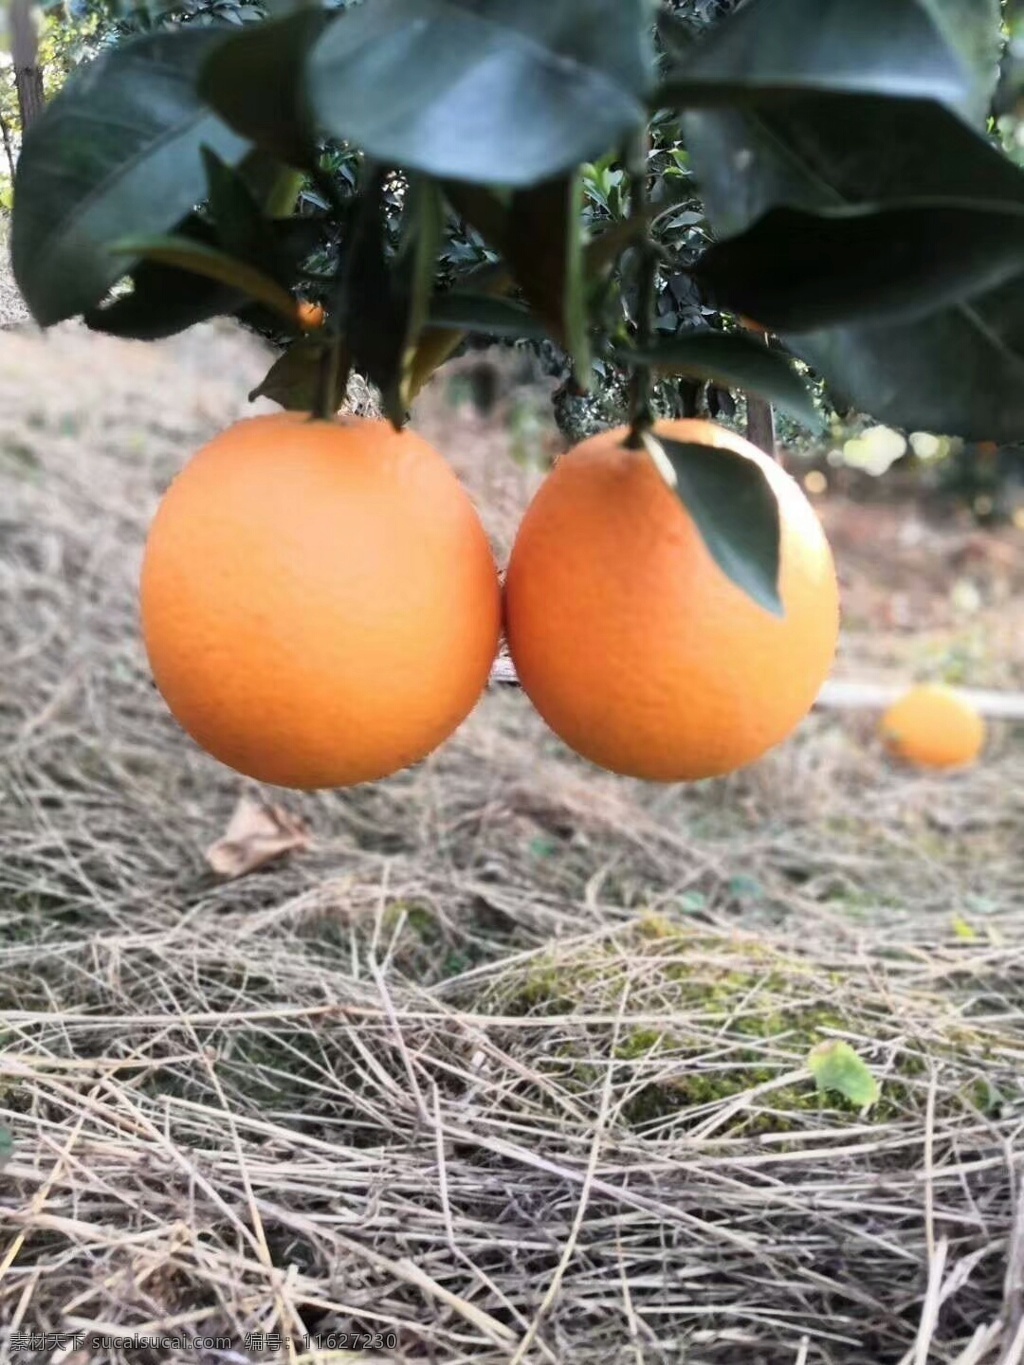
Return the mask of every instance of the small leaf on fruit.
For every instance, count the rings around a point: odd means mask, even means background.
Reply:
[[[251,402],[260,397],[267,398],[289,411],[308,412],[315,410],[318,394],[318,384],[325,351],[329,343],[321,333],[302,337],[291,345],[274,363],[263,380],[248,396]],[[347,373],[350,363],[343,352],[337,356],[334,390],[340,407],[345,395],[340,391],[342,376]]]
[[[657,445],[675,476],[675,491],[694,521],[713,559],[732,582],[764,609],[779,617],[785,616],[778,585],[780,556],[780,520],[777,500],[761,467],[753,460],[726,448],[674,441],[647,432],[644,445]]]

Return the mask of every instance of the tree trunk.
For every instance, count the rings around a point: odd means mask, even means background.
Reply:
[[[23,136],[43,110],[45,102],[42,69],[37,66],[14,67]]]
[[[37,18],[31,0],[11,0],[9,14],[12,59],[21,119],[22,136],[26,133],[45,106],[42,69],[38,62],[38,37]]]
[[[9,168],[12,184],[15,176],[15,159],[13,146],[10,129],[6,120],[0,115],[0,134],[2,134],[3,145]]]

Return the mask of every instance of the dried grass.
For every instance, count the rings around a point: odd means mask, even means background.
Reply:
[[[145,671],[135,625],[134,574],[153,501],[184,454],[231,416],[266,357],[222,328],[142,351],[69,331],[3,341],[0,739],[5,753],[0,803],[0,1118],[16,1141],[0,1187],[0,1350],[16,1333],[64,1331],[227,1335],[229,1347],[177,1349],[163,1359],[237,1362],[254,1358],[246,1332],[292,1333],[289,1359],[347,1359],[302,1348],[304,1332],[394,1332],[399,1345],[358,1359],[452,1362],[763,1362],[767,1365],[1018,1365],[1024,1352],[1024,1218],[1019,1197],[1024,1046],[1022,755],[1005,737],[978,772],[941,782],[889,770],[855,730],[816,716],[794,742],[746,775],[690,789],[652,789],[596,773],[568,757],[514,692],[491,694],[453,743],[415,771],[350,795],[266,793],[311,826],[314,848],[238,881],[218,882],[202,859],[247,787],[195,751],[168,720]],[[804,1064],[811,1044],[831,1036],[851,1041],[882,1081],[882,1102],[869,1116],[816,1091]],[[89,1350],[94,1362],[159,1359],[133,1348]]]

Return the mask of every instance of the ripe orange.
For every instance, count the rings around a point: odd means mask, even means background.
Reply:
[[[297,314],[300,326],[307,331],[313,331],[323,327],[325,320],[325,310],[320,304],[308,301],[300,301],[297,307]]]
[[[246,775],[278,785],[310,789],[372,781],[420,760],[447,738],[470,712],[485,687],[498,646],[501,604],[496,565],[478,515],[450,467],[421,437],[375,420],[314,421],[301,414],[282,413],[239,421],[198,452],[169,488],[150,530],[142,572],[141,605],[144,639],[157,685],[179,723],[211,754]]]
[[[933,768],[951,768],[967,766],[975,762],[982,751],[986,735],[984,720],[969,702],[954,689],[940,684],[926,684],[913,687],[888,709],[881,720],[880,731],[883,742],[890,752],[910,763]]]
[[[657,435],[707,445],[710,460],[718,447],[730,449],[760,464],[778,501],[781,523],[780,589],[786,616],[779,619],[752,601],[716,566],[692,518],[646,452],[624,449],[625,429],[601,433],[562,457],[535,497],[519,529],[505,582],[506,624],[510,650],[524,689],[550,727],[585,758],[618,773],[659,781],[689,780],[722,774],[751,762],[788,735],[809,710],[832,663],[838,635],[838,589],[831,552],[817,517],[800,488],[778,465],[740,437],[706,420],[680,420],[658,424]]]

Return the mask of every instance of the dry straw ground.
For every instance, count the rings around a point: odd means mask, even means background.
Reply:
[[[182,740],[148,681],[135,622],[135,574],[157,493],[201,440],[236,416],[266,360],[253,341],[217,325],[159,347],[130,347],[68,327],[45,339],[15,331],[0,340],[0,745],[0,1119],[15,1143],[0,1183],[0,1357],[51,1361],[61,1352],[13,1352],[12,1335],[66,1330],[225,1335],[230,1345],[159,1352],[85,1348],[71,1360],[244,1362],[246,1332],[282,1331],[294,1344],[286,1359],[731,1365],[1017,1365],[1024,1356],[1024,1219],[1021,1200],[1024,1044],[1024,747],[1003,733],[977,773],[938,781],[887,767],[858,724],[817,715],[790,744],[746,775],[690,789],[648,788],[587,770],[547,735],[518,692],[494,690],[454,742],[418,770],[354,794],[271,795],[312,827],[312,849],[235,881],[217,880],[203,859],[246,787]],[[448,443],[503,545],[534,475],[506,460],[506,437],[433,393],[423,405],[423,429]],[[867,1116],[816,1090],[804,1066],[809,1047],[825,1038],[849,1039],[882,1080],[882,1102]],[[302,1335],[332,1329],[396,1334],[397,1348],[350,1356],[304,1351]],[[881,654],[858,600],[843,666]],[[1021,661],[970,647],[967,674],[983,685]]]

